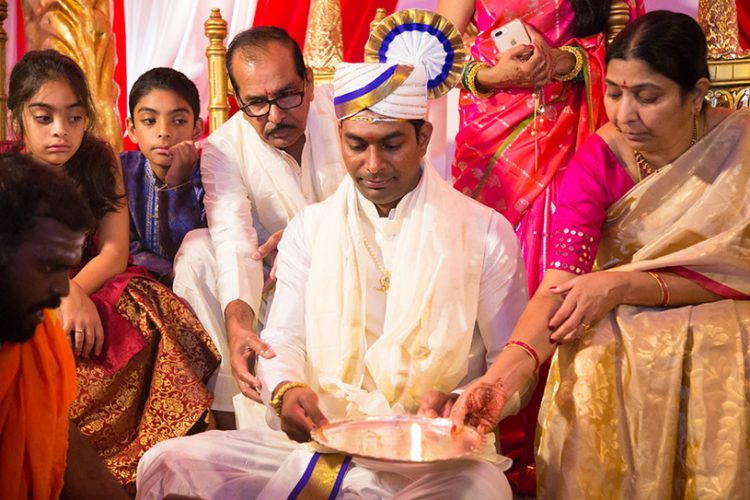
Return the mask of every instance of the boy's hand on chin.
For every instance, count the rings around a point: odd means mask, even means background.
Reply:
[[[169,151],[172,158],[172,161],[165,178],[167,187],[172,188],[179,186],[186,183],[194,173],[198,163],[199,155],[198,143],[194,141],[190,140],[181,142],[173,146]]]

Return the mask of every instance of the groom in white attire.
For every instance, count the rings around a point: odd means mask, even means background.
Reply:
[[[363,415],[422,413],[446,415],[459,388],[483,373],[502,348],[528,299],[518,243],[510,225],[502,216],[454,190],[423,160],[433,127],[426,121],[428,75],[418,62],[415,66],[387,63],[341,64],[334,79],[335,99],[345,165],[349,174],[331,198],[303,210],[287,227],[279,249],[276,294],[263,337],[277,357],[260,360],[264,396],[277,415],[269,412],[269,424],[284,432],[262,429],[207,433],[160,443],[142,457],[138,473],[138,492],[140,498],[159,498],[170,493],[202,497],[294,498],[322,477],[326,497],[512,498],[504,472],[510,461],[495,453],[492,441],[479,455],[445,464],[350,463],[347,457],[315,453],[306,445],[312,428],[331,419]]]

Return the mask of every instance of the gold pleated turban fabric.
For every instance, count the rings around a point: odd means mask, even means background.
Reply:
[[[459,79],[465,56],[463,45],[460,35],[450,22],[435,13],[418,9],[410,9],[395,13],[382,21],[373,31],[367,43],[365,63],[343,63],[338,66],[334,78],[334,103],[337,117],[345,120],[366,109],[388,118],[410,120],[426,118],[428,99],[440,96],[455,86]]]

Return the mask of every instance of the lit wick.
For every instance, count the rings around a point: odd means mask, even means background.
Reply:
[[[412,422],[410,429],[411,441],[410,457],[411,461],[415,461],[416,462],[421,461],[422,457],[422,434],[421,427],[416,422]]]

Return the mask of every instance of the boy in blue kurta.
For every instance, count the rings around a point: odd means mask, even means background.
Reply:
[[[140,151],[123,152],[120,156],[127,193],[130,218],[130,250],[135,264],[144,266],[161,281],[170,286],[173,278],[173,259],[186,233],[194,228],[207,227],[199,167],[199,152],[195,141],[203,134],[203,123],[199,116],[200,108],[199,94],[193,82],[182,73],[170,68],[154,68],[141,75],[134,84],[129,95],[128,133],[133,142],[139,145]]]

